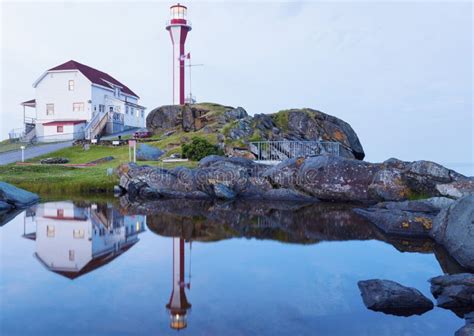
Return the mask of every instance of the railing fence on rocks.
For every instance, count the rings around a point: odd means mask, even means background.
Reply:
[[[259,142],[250,142],[250,150],[256,157],[256,161],[281,161],[290,158],[314,156],[324,154],[330,154],[338,156],[340,155],[340,145],[338,142],[320,141],[259,141]]]

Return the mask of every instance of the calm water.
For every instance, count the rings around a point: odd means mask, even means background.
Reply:
[[[0,229],[1,253],[0,297],[1,301],[1,335],[158,335],[175,334],[177,327],[185,335],[451,335],[465,323],[449,311],[437,308],[423,315],[403,318],[370,311],[363,305],[356,281],[373,278],[389,279],[417,288],[430,298],[428,278],[444,273],[437,257],[446,269],[450,267],[440,252],[433,253],[433,246],[428,241],[397,241],[383,236],[345,207],[334,205],[316,205],[312,206],[244,203],[234,204],[212,204],[204,202],[164,201],[145,207],[130,206],[126,204],[60,201],[44,203],[18,215]]]

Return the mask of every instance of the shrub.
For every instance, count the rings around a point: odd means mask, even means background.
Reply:
[[[205,139],[200,137],[193,137],[191,143],[185,144],[182,147],[182,156],[189,159],[194,161],[198,161],[205,157],[209,155],[224,155],[223,151]]]

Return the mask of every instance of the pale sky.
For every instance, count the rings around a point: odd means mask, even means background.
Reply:
[[[193,70],[193,92],[199,100],[244,107],[250,114],[275,112],[282,109],[304,107],[314,108],[336,116],[350,123],[359,136],[369,161],[381,161],[393,156],[406,160],[426,159],[444,163],[473,162],[474,143],[473,126],[473,32],[473,6],[471,2],[358,2],[213,2],[181,1],[189,7],[188,19],[192,21],[193,29],[188,36],[187,50],[191,52],[194,63],[205,64]],[[171,2],[42,2],[1,2],[1,55],[0,138],[6,138],[9,130],[21,126],[22,108],[19,103],[34,97],[33,82],[47,69],[72,59],[106,72],[123,82],[140,95],[142,104],[150,110],[158,106],[171,103],[171,40],[165,28]]]

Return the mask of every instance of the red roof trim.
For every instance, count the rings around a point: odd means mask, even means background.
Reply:
[[[77,124],[86,123],[86,120],[70,120],[68,121],[55,121],[44,123],[43,122],[43,126],[50,126],[67,125],[75,125]]]
[[[122,92],[129,95],[139,98],[140,97],[129,88],[108,74],[88,66],[80,63],[73,60],[67,62],[52,68],[47,71],[77,70],[79,70],[85,77],[89,79],[92,83],[113,89],[113,87],[109,83],[122,87]]]

